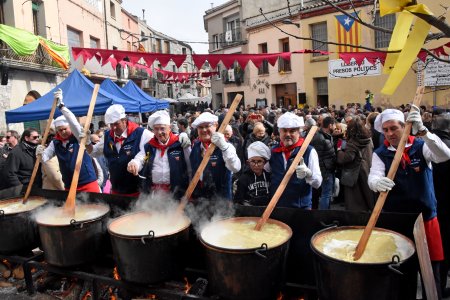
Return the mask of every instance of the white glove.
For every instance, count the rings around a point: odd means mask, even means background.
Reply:
[[[127,171],[132,174],[136,176],[138,175],[139,169],[138,171],[138,166],[135,162],[131,160],[128,164],[127,167]]]
[[[394,181],[393,181],[387,177],[381,177],[375,184],[375,190],[378,192],[384,192],[389,191],[393,188],[395,184]]]
[[[301,179],[308,178],[312,176],[312,172],[305,164],[303,160],[302,161],[296,168],[296,174],[297,178]]]
[[[54,97],[57,101],[57,107],[61,109],[64,105],[63,98],[63,91],[60,89],[59,89],[55,92],[54,93]]]
[[[80,140],[86,136],[85,146],[86,145],[90,145],[91,143],[91,139],[90,137],[91,133],[89,129],[86,134],[84,131],[84,130],[83,128],[79,134],[79,140],[82,141]]]
[[[180,133],[178,137],[179,137],[179,142],[180,142],[183,149],[191,146],[191,142],[187,134],[188,133],[183,132],[181,133]]]
[[[419,132],[423,131],[427,131],[427,129],[423,124],[422,118],[420,114],[420,110],[416,105],[412,105],[412,109],[414,109],[414,111],[410,112],[408,115],[406,122],[411,122],[412,124],[412,129],[411,131],[412,135],[415,135]]]
[[[36,156],[40,155],[41,156],[42,156],[46,148],[44,147],[46,146],[38,145],[36,148]]]
[[[229,145],[226,141],[224,136],[223,134],[218,132],[214,132],[212,135],[211,142],[217,146],[220,150],[225,151],[228,149]]]

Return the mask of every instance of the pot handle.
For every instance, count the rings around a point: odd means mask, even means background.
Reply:
[[[261,253],[262,252],[266,252],[268,249],[268,245],[265,243],[263,243],[260,248],[259,248],[255,250],[255,254],[264,259],[265,259],[268,257]]]
[[[82,229],[85,223],[76,221],[75,219],[71,219],[70,221],[70,225],[71,225],[76,228]]]
[[[154,239],[155,235],[155,234],[153,230],[150,230],[148,234],[149,235],[143,236],[141,238],[142,245],[143,244],[145,245],[146,244],[145,239],[149,239],[151,241]]]
[[[320,223],[323,227],[328,228],[332,228],[337,227],[339,226],[339,222],[338,220],[334,220],[331,224],[327,224],[322,221],[320,221]]]
[[[0,210],[0,217],[4,217],[5,213],[4,210]]]
[[[387,267],[395,273],[401,275],[405,275],[399,270],[398,269],[401,265],[400,261],[400,257],[398,255],[394,255],[392,258],[392,262]]]

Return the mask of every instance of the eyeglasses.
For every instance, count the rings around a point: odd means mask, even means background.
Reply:
[[[12,136],[6,136],[6,139],[8,139]]]
[[[209,128],[214,124],[212,123],[209,124],[200,126],[201,125],[197,126],[197,129],[201,130],[205,130]]]
[[[30,136],[31,139],[35,140],[39,138],[39,136]]]
[[[255,166],[257,166],[264,165],[265,163],[265,161],[263,160],[261,161],[249,160],[249,163]]]

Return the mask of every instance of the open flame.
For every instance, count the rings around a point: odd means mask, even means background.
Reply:
[[[109,287],[109,289],[108,289],[110,297],[109,300],[117,300],[117,298],[112,288],[113,287]]]
[[[184,277],[185,285],[185,291],[184,289],[185,294],[188,294],[192,286],[189,282],[187,278],[188,277]]]
[[[277,300],[282,300],[283,299],[283,295],[280,291],[279,294],[277,298]]]
[[[117,267],[116,265],[113,270],[113,276],[115,280],[120,280],[120,278]]]
[[[83,297],[82,296],[81,300],[87,300],[91,298],[92,297],[92,293],[89,291],[87,291]]]
[[[11,264],[7,261],[9,260],[3,259],[2,262],[4,265],[10,269],[11,269]]]
[[[148,294],[150,295],[147,295],[146,299],[157,299],[157,296],[153,294]]]

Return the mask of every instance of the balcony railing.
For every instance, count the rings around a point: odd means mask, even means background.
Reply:
[[[261,65],[258,69],[258,75],[269,74],[269,64],[267,60],[264,60],[261,64]]]
[[[25,56],[21,56],[17,54],[4,42],[0,42],[0,55],[3,59],[8,61],[12,66],[23,69],[35,70],[40,70],[44,72],[58,73],[63,72],[67,72],[63,68],[53,61],[49,54],[39,45],[35,52],[31,55]]]
[[[219,35],[219,39],[220,47],[223,48],[232,45],[239,44],[241,41],[241,31],[240,27],[238,27],[236,28],[235,29],[228,31],[232,33],[228,35],[232,38],[227,41],[226,39],[227,33],[228,32],[224,32],[220,34]]]
[[[287,60],[280,57],[278,60],[278,72],[291,72],[291,65],[290,60]]]

